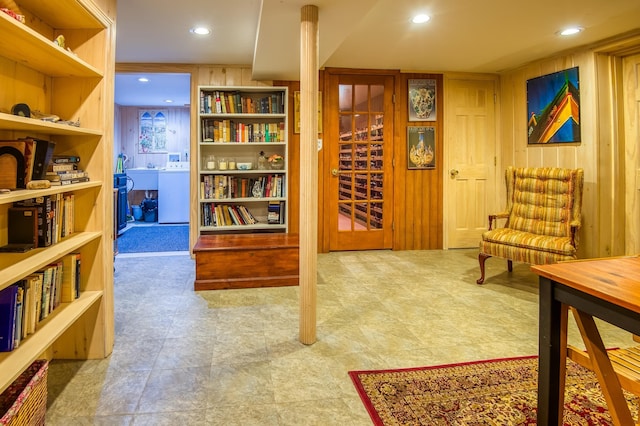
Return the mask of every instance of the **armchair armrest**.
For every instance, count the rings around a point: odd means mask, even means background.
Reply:
[[[487,217],[489,222],[488,230],[492,230],[493,229],[494,221],[497,228],[497,219],[506,219],[510,216],[508,212],[499,212],[501,213],[491,214]]]
[[[577,248],[576,236],[579,228],[580,228],[580,221],[573,221],[570,223],[571,233],[571,244],[575,247]]]

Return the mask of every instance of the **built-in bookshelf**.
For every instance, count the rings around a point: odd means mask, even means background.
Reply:
[[[84,169],[90,177],[89,181],[40,189],[15,189],[0,195],[0,247],[8,243],[10,209],[44,199],[57,200],[60,227],[50,242],[22,253],[0,253],[0,291],[6,290],[55,265],[66,264],[72,254],[82,261],[80,278],[74,284],[74,295],[51,303],[51,309],[42,321],[32,322],[19,345],[11,351],[0,353],[0,392],[4,390],[35,360],[41,358],[81,359],[104,358],[111,353],[113,345],[113,284],[111,172],[113,109],[114,47],[113,21],[92,0],[60,0],[52,3],[35,0],[15,0],[16,13],[25,17],[24,23],[5,13],[0,13],[0,31],[3,35],[0,52],[0,63],[3,69],[11,70],[0,75],[3,111],[11,111],[13,105],[24,103],[32,110],[60,117],[60,122],[43,121],[35,117],[24,117],[5,112],[0,113],[0,139],[7,141],[31,137],[55,142],[54,154],[79,156]]]
[[[199,86],[199,94],[198,133],[198,222],[200,235],[223,233],[287,232],[288,165],[287,151],[288,105],[287,88],[260,86],[253,87]]]

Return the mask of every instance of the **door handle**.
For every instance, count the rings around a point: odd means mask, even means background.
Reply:
[[[453,179],[454,178],[459,174],[459,171],[455,169],[451,169],[450,171],[450,175]]]
[[[334,176],[338,176],[338,169],[334,168],[331,170],[331,174]]]

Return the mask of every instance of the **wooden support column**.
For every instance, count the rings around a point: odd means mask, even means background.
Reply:
[[[304,5],[301,10],[300,117],[300,219],[299,248],[299,274],[300,308],[299,339],[301,343],[309,345],[316,342],[317,257],[318,189],[318,159],[317,142],[318,116],[317,112],[318,94],[318,7],[313,5]]]

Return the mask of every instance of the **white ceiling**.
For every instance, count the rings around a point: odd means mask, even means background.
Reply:
[[[498,72],[569,49],[631,31],[640,31],[640,0],[540,0],[533,2],[510,0],[275,0],[187,0],[177,3],[167,0],[118,0],[116,61],[120,63],[167,63],[252,65],[254,79],[299,80],[301,7],[306,4],[316,4],[319,10],[319,67],[363,68],[431,72]],[[138,85],[125,86],[127,78],[120,76],[116,83],[116,103],[123,105],[165,105],[164,100],[171,97],[176,105],[188,104],[188,89],[184,97],[162,92],[174,84],[164,79],[153,89],[155,78],[143,89],[157,97],[151,100],[138,91]],[[585,30],[577,36],[561,38],[555,32],[572,25],[582,26]],[[210,37],[194,36],[187,31],[195,25],[207,25],[213,30]],[[409,19],[418,11],[431,15],[431,21],[423,25],[412,24]]]

